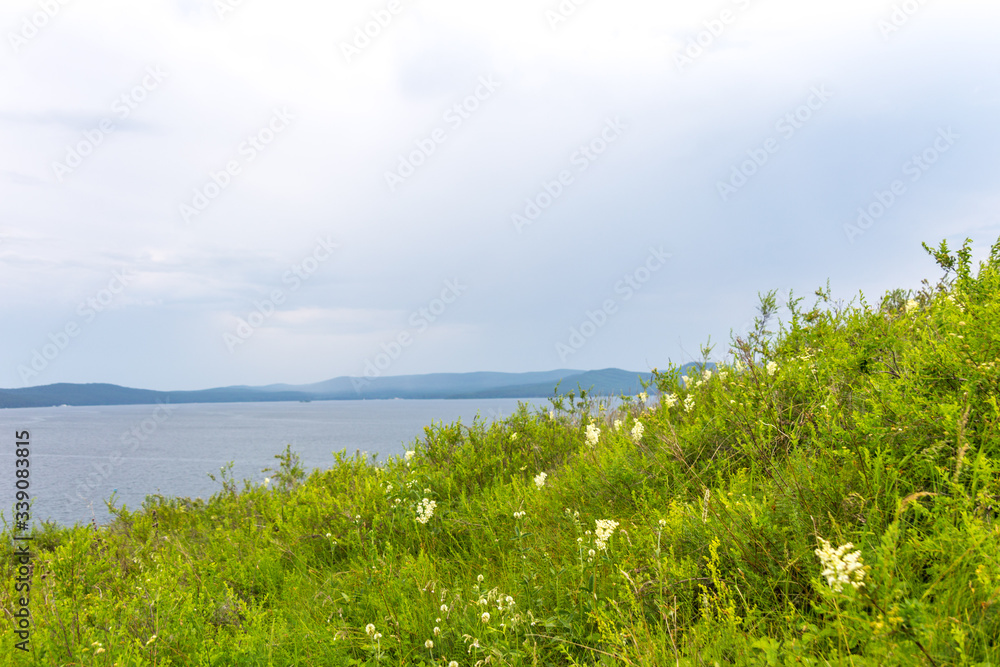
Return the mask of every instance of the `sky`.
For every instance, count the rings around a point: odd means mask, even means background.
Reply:
[[[620,368],[640,372],[698,360],[710,340],[716,361],[753,320],[760,292],[807,297],[828,281],[836,298],[877,297],[941,275],[920,244],[970,239],[980,260],[1000,235],[1000,2],[981,0],[723,0],[708,2],[613,0],[372,0],[337,3],[300,0],[3,0],[0,17],[0,388],[94,381],[164,390],[321,381],[332,377],[450,372]]]

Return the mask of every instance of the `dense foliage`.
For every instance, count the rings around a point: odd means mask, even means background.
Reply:
[[[774,294],[765,295],[755,331],[734,341],[727,359],[685,379],[677,368],[654,374],[658,395],[604,404],[583,392],[554,398],[551,410],[519,413],[499,423],[433,424],[404,457],[380,464],[340,454],[331,469],[305,475],[292,451],[284,451],[268,485],[237,484],[224,473],[221,491],[207,501],[153,497],[137,512],[119,510],[110,526],[36,529],[31,653],[19,656],[10,624],[15,566],[7,548],[2,561],[0,664],[68,665],[723,665],[1000,665],[1000,372],[1000,240],[986,263],[972,268],[969,249],[927,248],[946,274],[938,284],[845,305],[821,289],[812,308],[791,299],[785,321],[777,322]]]

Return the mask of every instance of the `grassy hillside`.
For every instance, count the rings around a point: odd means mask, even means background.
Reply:
[[[332,469],[304,476],[292,452],[281,455],[268,485],[251,487],[222,477],[222,490],[208,501],[151,497],[141,512],[120,511],[113,525],[37,530],[31,603],[34,626],[28,655],[12,650],[15,564],[8,548],[2,557],[0,664],[147,665],[975,665],[1000,664],[1000,405],[1000,240],[986,265],[972,268],[967,245],[954,254],[944,244],[931,252],[946,274],[939,284],[843,306],[821,289],[814,305],[792,300],[788,322],[776,323],[774,295],[764,296],[757,328],[714,370],[683,380],[676,368],[655,374],[660,398],[612,412],[584,394],[554,399],[551,411],[521,412],[502,423],[434,425],[406,457],[376,466],[341,454]]]

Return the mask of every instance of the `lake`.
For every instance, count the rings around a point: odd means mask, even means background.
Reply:
[[[14,501],[15,432],[30,431],[30,487],[33,522],[48,519],[66,525],[96,521],[101,525],[110,519],[104,501],[116,490],[116,505],[138,510],[148,494],[207,499],[222,487],[208,477],[209,472],[219,478],[220,468],[233,461],[232,478],[260,483],[267,475],[260,470],[278,465],[275,458],[289,443],[307,470],[332,466],[334,451],[378,453],[378,461],[404,452],[417,439],[423,439],[423,427],[433,422],[472,421],[477,414],[489,421],[510,416],[517,410],[518,399],[477,399],[469,400],[377,400],[258,403],[198,404],[0,409],[0,509],[9,522]],[[521,399],[533,409],[544,402]]]

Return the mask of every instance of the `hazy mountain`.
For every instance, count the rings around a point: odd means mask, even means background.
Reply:
[[[159,402],[183,403],[258,402],[324,400],[374,399],[540,398],[552,396],[558,384],[560,394],[583,389],[599,395],[634,395],[643,389],[639,377],[648,382],[652,375],[613,369],[587,371],[563,369],[543,372],[515,373],[482,372],[379,377],[373,378],[341,377],[309,385],[234,386],[194,391],[156,391],[123,387],[110,384],[57,384],[17,389],[0,389],[0,408],[28,407],[151,404]]]

